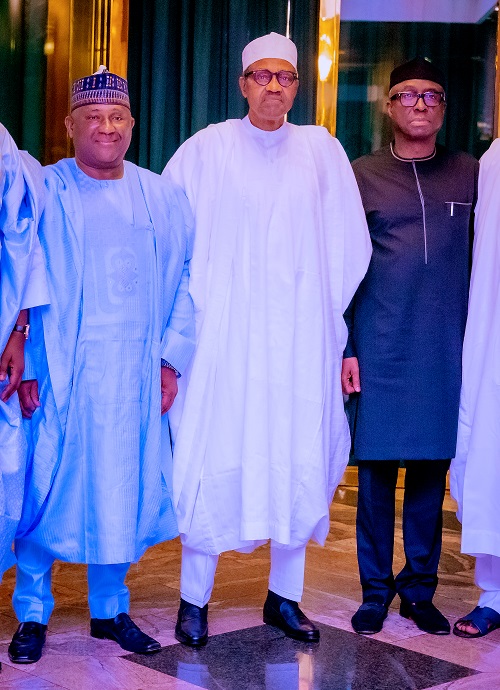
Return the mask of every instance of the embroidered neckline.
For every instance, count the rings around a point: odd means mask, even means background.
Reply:
[[[394,143],[390,142],[390,150],[393,157],[398,160],[404,162],[420,162],[430,160],[435,157],[437,150],[435,145],[433,152],[428,156],[423,157],[419,158],[404,158],[397,155],[394,150],[393,144]]]

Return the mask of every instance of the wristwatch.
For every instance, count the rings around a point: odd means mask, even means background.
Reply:
[[[16,324],[13,329],[13,333],[14,332],[24,333],[23,334],[26,340],[28,339],[29,335],[30,328],[30,324],[22,325]]]

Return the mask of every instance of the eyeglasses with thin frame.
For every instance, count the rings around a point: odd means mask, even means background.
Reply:
[[[427,107],[434,107],[446,101],[446,97],[444,92],[428,91],[422,93],[408,92],[399,92],[390,96],[390,101],[398,99],[403,106],[408,107],[414,107],[420,98],[422,98],[424,103]]]
[[[245,78],[252,76],[256,83],[261,86],[267,86],[275,76],[280,85],[285,88],[290,87],[298,78],[298,74],[287,70],[281,70],[277,72],[272,72],[266,69],[259,70],[255,70],[244,73]]]

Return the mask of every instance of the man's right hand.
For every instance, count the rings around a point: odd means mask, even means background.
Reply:
[[[361,391],[359,371],[359,366],[357,357],[349,357],[343,359],[342,365],[341,378],[342,392],[346,395],[353,393],[358,393]]]
[[[3,353],[1,353],[0,360],[0,381],[5,381],[8,376],[9,380],[0,397],[3,402],[7,401],[19,387],[24,370],[24,348],[25,340],[24,335],[18,332],[12,332]]]
[[[38,393],[38,385],[37,380],[28,380],[21,383],[18,391],[19,401],[23,417],[31,419],[35,410],[41,406]]]

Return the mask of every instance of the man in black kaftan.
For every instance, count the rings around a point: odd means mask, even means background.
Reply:
[[[432,604],[441,548],[442,504],[450,459],[455,453],[461,378],[461,351],[466,320],[471,238],[471,221],[476,194],[478,162],[466,153],[450,153],[435,143],[445,112],[444,78],[428,61],[418,58],[395,69],[391,76],[388,112],[394,127],[394,141],[387,147],[354,161],[353,167],[359,186],[373,244],[371,264],[346,314],[350,337],[344,355],[343,390],[351,396],[354,456],[358,462],[359,484],[357,527],[358,558],[364,602],[351,621],[356,632],[367,634],[379,631],[395,593],[401,597],[400,615],[413,619],[421,630],[437,634],[449,633],[449,623]],[[396,483],[400,459],[406,466],[403,530],[406,564],[395,579],[392,570]]]

